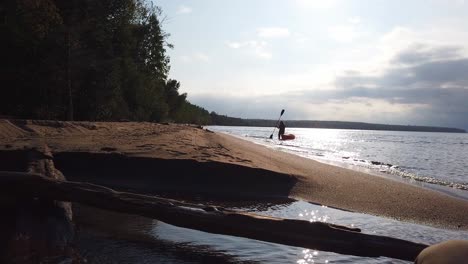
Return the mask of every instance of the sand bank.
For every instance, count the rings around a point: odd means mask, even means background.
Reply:
[[[69,180],[84,180],[116,187],[153,192],[174,192],[194,194],[227,195],[231,197],[282,198],[294,198],[353,211],[383,216],[442,227],[468,230],[468,201],[454,198],[444,194],[407,184],[321,163],[308,159],[263,147],[244,140],[220,133],[214,133],[195,126],[138,122],[66,122],[46,121],[0,120],[0,151],[18,150],[27,147],[31,142],[40,140],[47,144],[53,152],[56,165]]]

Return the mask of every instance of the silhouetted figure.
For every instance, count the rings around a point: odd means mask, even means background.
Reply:
[[[278,135],[278,139],[281,139],[284,134],[285,134],[285,123],[284,125],[283,121],[280,121],[279,125],[278,126],[279,130]]]

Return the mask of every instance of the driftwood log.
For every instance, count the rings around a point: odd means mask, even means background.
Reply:
[[[38,174],[11,172],[0,172],[0,193],[22,198],[27,197],[61,201],[76,202],[104,209],[138,215],[156,219],[169,224],[181,227],[199,230],[211,233],[235,236],[270,242],[343,254],[370,257],[377,257],[381,256],[412,261],[427,245],[416,243],[395,238],[360,233],[359,229],[319,222],[310,223],[309,221],[277,218],[257,215],[256,214],[230,210],[218,207],[208,207],[150,196],[116,191],[102,186],[86,183],[66,181],[48,178]]]
[[[52,263],[67,259],[71,260],[77,257],[71,245],[74,235],[74,229],[72,219],[71,203],[59,199],[51,200],[41,200],[31,199],[26,196],[6,196],[7,192],[0,192],[0,207],[2,214],[0,221],[0,263]],[[3,152],[0,156],[2,163],[12,163],[12,167],[32,175],[40,175],[41,179],[48,179],[52,181],[62,181],[66,180],[61,172],[55,168],[52,155],[48,147],[40,142],[35,142],[32,148],[20,151],[10,152]],[[7,183],[0,183],[3,189],[10,187]]]

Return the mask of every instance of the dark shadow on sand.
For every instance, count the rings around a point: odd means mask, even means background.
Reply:
[[[99,184],[121,190],[180,197],[195,197],[213,199],[220,197],[224,200],[232,199],[239,200],[263,200],[286,199],[297,180],[292,176],[262,169],[227,163],[209,161],[203,162],[186,159],[161,159],[141,157],[132,157],[117,153],[62,152],[53,154],[55,165],[65,176],[70,181],[81,181]]]

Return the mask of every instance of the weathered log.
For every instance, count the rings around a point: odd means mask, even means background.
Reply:
[[[166,223],[181,227],[199,230],[211,233],[229,235],[294,246],[351,255],[370,257],[377,257],[381,256],[413,261],[416,257],[427,245],[412,242],[390,237],[373,235],[360,233],[359,229],[336,225],[327,223],[269,217],[217,207],[208,207],[145,195],[121,192],[97,185],[86,183],[55,180],[35,174],[8,172],[0,172],[0,191],[4,193],[18,197],[34,197],[64,201],[76,202],[100,208],[158,219]]]
[[[46,262],[58,259],[72,258],[73,250],[70,246],[74,235],[74,230],[72,220],[71,202],[67,202],[50,200],[46,201],[42,200],[35,200],[20,196],[7,198],[1,193],[2,197],[0,207],[2,211],[2,218],[0,222],[0,262],[13,263],[19,263]],[[31,173],[37,173],[29,175],[42,175],[38,177],[62,181],[65,179],[61,172],[55,168],[50,150],[45,144],[34,142],[31,149],[27,149],[19,151],[15,154],[16,158],[24,159],[24,167],[16,169]]]

